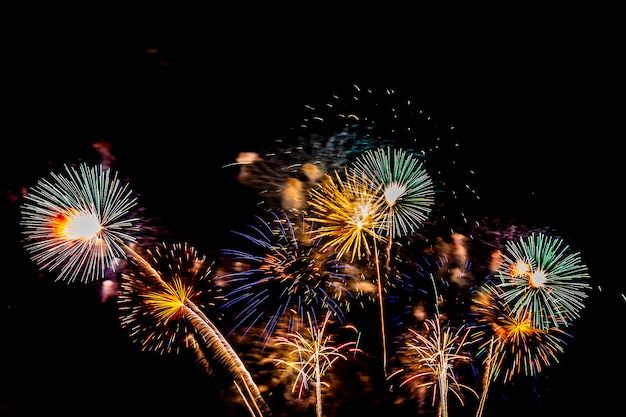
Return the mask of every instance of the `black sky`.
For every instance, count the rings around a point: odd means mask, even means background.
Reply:
[[[571,15],[562,11],[512,13],[506,10],[492,18],[470,18],[462,13],[433,15],[402,10],[359,14],[312,7],[283,17],[261,18],[250,12],[245,14],[191,11],[187,21],[184,12],[168,18],[166,11],[125,14],[119,20],[88,14],[68,25],[65,19],[48,19],[43,11],[32,21],[23,12],[4,41],[2,95],[4,128],[2,178],[3,190],[30,184],[47,171],[48,164],[86,156],[96,158],[90,145],[97,140],[107,141],[150,203],[161,203],[157,212],[182,233],[210,233],[195,219],[226,211],[224,203],[237,198],[226,185],[207,182],[242,150],[273,138],[293,123],[305,102],[322,99],[352,83],[368,88],[391,88],[409,96],[444,124],[454,124],[479,173],[486,211],[521,217],[532,212],[532,218],[558,226],[590,263],[595,282],[612,293],[597,295],[580,325],[585,341],[574,346],[556,395],[565,401],[588,392],[583,384],[599,382],[607,373],[599,371],[604,356],[618,356],[611,333],[616,312],[623,315],[624,305],[609,308],[604,303],[621,300],[614,294],[625,291],[606,268],[605,251],[614,222],[611,208],[621,187],[616,183],[615,142],[623,139],[608,131],[617,112],[610,103],[621,100],[618,90],[618,54],[610,21],[581,10]],[[57,337],[61,324],[40,323],[43,337]],[[64,351],[63,360],[72,361],[62,342],[45,357]],[[25,329],[12,328],[11,343],[24,336]],[[37,379],[37,364],[25,368]],[[591,392],[603,397],[606,391],[595,387]],[[80,361],[97,360],[82,352]],[[14,301],[6,296],[4,310]],[[44,307],[51,302],[40,293]],[[87,336],[100,341],[95,331]],[[43,381],[36,389],[45,390]]]

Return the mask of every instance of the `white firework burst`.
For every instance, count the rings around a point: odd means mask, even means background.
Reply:
[[[129,233],[137,229],[132,224],[137,219],[129,218],[131,211],[136,205],[136,201],[130,188],[118,178],[117,173],[99,166],[92,166],[82,163],[77,166],[65,165],[65,173],[51,173],[49,177],[40,179],[35,186],[30,189],[21,208],[21,222],[25,248],[29,253],[31,258],[41,270],[58,273],[56,280],[89,282],[103,278],[108,267],[114,269],[122,258],[126,258],[125,245],[136,241]]]

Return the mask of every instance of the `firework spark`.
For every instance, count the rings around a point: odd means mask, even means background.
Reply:
[[[498,286],[503,290],[502,298],[511,308],[511,313],[519,319],[527,317],[532,321],[532,326],[542,330],[547,330],[551,328],[567,326],[579,316],[591,286],[588,271],[579,254],[571,251],[570,247],[560,238],[546,235],[542,233],[534,233],[527,237],[507,243],[506,248],[501,254],[503,261],[500,265],[496,274],[499,278]]]
[[[115,269],[120,259],[127,257],[123,245],[136,239],[128,233],[136,231],[133,222],[137,219],[129,218],[129,214],[136,204],[136,200],[127,184],[122,183],[117,174],[100,166],[91,167],[86,164],[81,164],[77,167],[65,165],[65,174],[51,173],[49,178],[41,179],[29,192],[22,207],[22,215],[21,224],[25,241],[24,246],[39,269],[58,273],[56,279],[71,282],[77,279],[86,282],[98,280],[104,277],[108,268]]]
[[[286,134],[276,139],[269,150],[239,153],[236,163],[226,165],[240,167],[239,181],[257,190],[267,206],[288,208],[290,204],[299,203],[306,198],[307,193],[325,173],[341,172],[365,152],[393,146],[422,156],[438,194],[437,205],[430,207],[437,215],[428,218],[428,227],[437,226],[455,228],[472,223],[469,211],[479,198],[471,182],[476,173],[464,163],[467,155],[456,136],[456,127],[442,124],[418,106],[415,101],[398,93],[392,88],[380,89],[364,88],[356,84],[349,86],[348,91],[339,91],[319,101],[308,102],[303,106],[302,116]],[[294,194],[294,180],[302,191],[297,202],[283,194]]]

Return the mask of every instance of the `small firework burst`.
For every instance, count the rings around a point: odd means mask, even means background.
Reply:
[[[129,218],[129,214],[136,204],[136,200],[128,186],[119,179],[117,174],[100,166],[91,167],[86,164],[81,164],[77,167],[66,165],[64,174],[51,173],[49,178],[42,179],[30,190],[23,203],[21,224],[23,228],[24,246],[40,269],[58,273],[57,280],[90,282],[103,278],[108,268],[115,269],[120,259],[126,257],[123,245],[136,239],[128,233],[136,230],[132,223],[137,219]]]
[[[142,271],[137,275],[124,275],[118,302],[122,327],[128,331],[132,340],[140,344],[142,350],[150,350],[160,352],[179,352],[182,347],[188,348],[194,337],[186,337],[190,333],[194,335],[198,333],[185,314],[185,305],[189,301],[203,311],[214,306],[221,297],[220,290],[213,282],[214,275],[212,265],[205,257],[201,257],[194,248],[185,243],[169,245],[162,244],[153,250],[148,250],[148,263],[159,273],[160,280],[156,281],[147,273]]]
[[[260,225],[252,227],[252,233],[236,233],[252,245],[249,250],[224,250],[223,254],[231,261],[241,263],[245,266],[243,270],[231,272],[220,276],[220,280],[227,286],[223,308],[231,309],[235,306],[242,306],[235,317],[235,323],[233,330],[243,327],[251,327],[265,320],[260,338],[267,342],[280,320],[287,315],[294,315],[294,325],[309,312],[329,310],[341,321],[352,296],[347,287],[348,279],[341,272],[341,265],[334,259],[319,251],[318,241],[310,237],[311,223],[301,216],[296,223],[286,211],[270,210],[265,217],[257,216]]]
[[[498,280],[497,285],[503,290],[502,299],[511,307],[511,313],[521,319],[526,317],[532,321],[532,326],[541,330],[547,330],[554,327],[564,327],[580,316],[580,312],[584,307],[584,302],[591,287],[587,267],[583,262],[579,253],[573,252],[563,239],[541,233],[534,233],[527,237],[507,243],[505,250],[501,254],[502,260],[496,273]]]

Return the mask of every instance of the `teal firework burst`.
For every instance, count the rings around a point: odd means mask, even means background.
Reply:
[[[397,238],[413,234],[428,217],[434,203],[434,189],[432,181],[422,162],[414,154],[401,149],[394,149],[389,147],[369,150],[358,157],[354,164],[353,169],[358,173],[356,177],[374,184],[374,189],[378,189],[384,198],[386,204],[385,215],[385,221],[388,225],[388,233],[390,237]]]
[[[78,167],[65,165],[65,173],[51,173],[49,177],[39,180],[35,186],[30,189],[21,208],[21,224],[24,238],[24,246],[32,259],[40,269],[58,273],[56,279],[71,282],[77,279],[86,282],[98,280],[104,277],[108,268],[115,269],[121,259],[126,258],[124,244],[136,241],[130,233],[136,230],[132,223],[138,219],[130,218],[131,211],[136,205],[136,199],[127,184],[119,179],[117,173],[99,166],[90,166],[81,163]]]
[[[501,299],[510,306],[512,314],[518,318],[529,317],[533,327],[542,330],[567,326],[579,316],[591,287],[588,269],[578,253],[573,251],[561,238],[546,235],[542,233],[534,233],[527,237],[508,242],[505,249],[501,254],[502,259],[496,274],[499,279],[498,286],[503,292]]]

